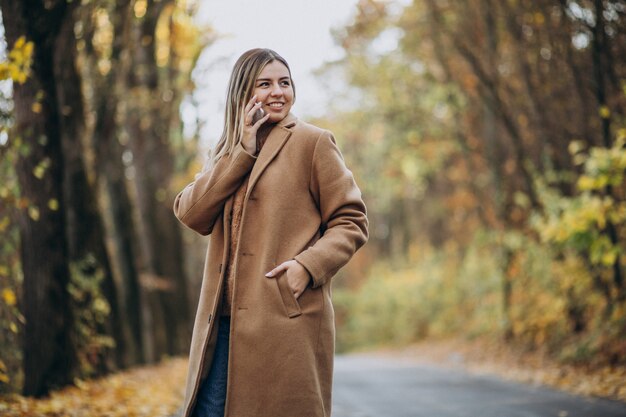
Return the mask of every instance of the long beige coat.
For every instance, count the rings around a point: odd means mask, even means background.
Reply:
[[[231,321],[227,394],[225,417],[330,417],[335,331],[330,282],[335,274],[368,239],[366,208],[352,174],[347,168],[331,133],[298,120],[291,114],[272,129],[258,157],[248,154],[240,143],[230,156],[222,158],[211,170],[203,173],[177,195],[173,212],[183,224],[203,235],[211,235],[191,345],[183,417],[191,416],[202,378],[207,374],[215,347],[218,310],[229,246],[230,226],[229,215],[233,196],[246,174],[251,171],[242,214],[239,244],[234,264],[233,310]],[[297,300],[290,290],[284,275],[268,279],[263,275],[279,264],[294,258],[310,272],[312,283]]]

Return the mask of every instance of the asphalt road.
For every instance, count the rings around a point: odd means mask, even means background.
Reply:
[[[336,356],[332,417],[564,417],[626,417],[626,404],[607,400],[583,398],[546,388],[504,381],[494,377],[476,376],[465,373],[396,359],[370,355]]]

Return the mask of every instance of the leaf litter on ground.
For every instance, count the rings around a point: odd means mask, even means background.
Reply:
[[[134,368],[92,380],[76,380],[75,385],[51,392],[49,396],[39,399],[29,398],[14,394],[0,396],[0,415],[8,417],[119,417],[167,417],[173,415],[182,404],[187,366],[187,358],[169,358],[156,365]]]
[[[0,415],[10,417],[167,417],[175,415],[183,401],[187,362],[187,358],[170,358],[156,365],[135,368],[97,379],[84,381],[77,380],[75,385],[53,392],[46,398],[36,399],[15,395],[0,396]],[[626,402],[626,367],[587,367],[562,364],[541,352],[532,352],[516,349],[503,343],[480,339],[470,340],[456,338],[441,340],[426,340],[401,348],[387,348],[376,350],[382,354],[388,354],[398,358],[463,370],[476,374],[488,374],[525,383],[549,386],[576,394],[614,399]]]

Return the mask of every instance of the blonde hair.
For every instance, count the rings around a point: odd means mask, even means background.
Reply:
[[[256,48],[247,51],[241,55],[235,64],[231,73],[227,94],[223,131],[215,148],[209,155],[209,164],[214,165],[220,158],[233,152],[237,144],[241,141],[245,116],[244,111],[247,103],[253,95],[256,80],[266,65],[276,60],[285,65],[291,78],[291,72],[287,61],[272,49]],[[293,89],[295,101],[295,87],[291,79]]]

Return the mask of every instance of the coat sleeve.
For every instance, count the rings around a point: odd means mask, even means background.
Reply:
[[[346,166],[340,151],[336,145],[335,139],[330,132],[324,131],[317,141],[313,155],[310,184],[311,192],[316,200],[321,213],[323,235],[317,242],[293,258],[307,269],[313,280],[313,288],[321,286],[337,272],[368,239],[368,221],[366,215],[366,208],[361,196],[361,192],[356,183],[351,172]]]
[[[240,142],[231,155],[220,159],[213,168],[199,174],[194,181],[186,186],[175,198],[173,208],[174,214],[183,224],[202,235],[207,235],[211,233],[216,220],[221,212],[228,197],[234,193],[241,184],[246,175],[254,165],[256,157],[246,152]]]

